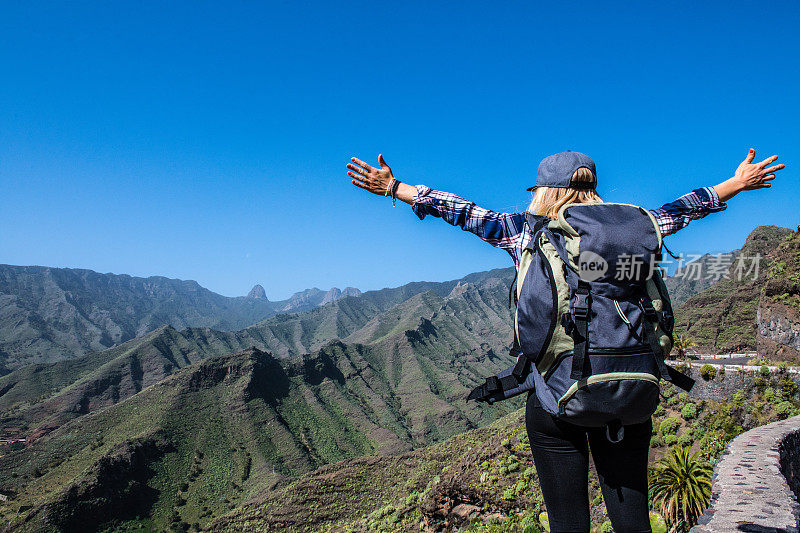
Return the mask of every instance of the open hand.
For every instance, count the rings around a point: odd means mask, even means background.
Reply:
[[[736,180],[739,190],[751,190],[771,187],[770,181],[775,178],[775,172],[784,168],[785,164],[780,164],[768,167],[768,165],[778,159],[778,155],[771,156],[758,163],[752,163],[755,157],[755,151],[752,148],[743,162],[738,166],[733,179]]]
[[[391,183],[393,177],[391,169],[384,160],[382,154],[377,157],[381,168],[375,168],[355,157],[351,158],[351,162],[346,165],[349,170],[347,173],[352,178],[352,183],[361,188],[378,195],[385,196]]]

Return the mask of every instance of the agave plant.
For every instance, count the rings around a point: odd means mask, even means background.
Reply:
[[[685,333],[681,333],[674,336],[673,343],[673,349],[677,351],[678,359],[685,359],[686,351],[695,345],[694,341],[689,335]]]
[[[711,492],[712,466],[700,456],[699,452],[691,453],[689,447],[677,446],[671,448],[668,454],[657,462],[651,470],[650,481],[651,497],[673,532],[686,532],[698,519],[708,505]]]

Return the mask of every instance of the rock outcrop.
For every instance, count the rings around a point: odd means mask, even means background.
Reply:
[[[251,290],[246,297],[252,299],[264,300],[268,300],[265,290],[260,284],[256,284]]]

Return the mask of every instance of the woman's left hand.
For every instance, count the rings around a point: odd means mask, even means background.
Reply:
[[[347,173],[352,179],[352,184],[378,195],[385,196],[393,178],[392,172],[390,168],[384,160],[382,154],[377,157],[381,168],[375,168],[355,157],[351,158],[351,162],[346,165],[349,170]]]
[[[744,161],[739,165],[735,173],[734,177],[738,182],[740,190],[751,190],[770,187],[770,181],[775,178],[775,172],[785,168],[785,164],[780,164],[768,167],[767,166],[778,159],[778,155],[771,156],[756,164],[752,163],[755,156],[755,149],[750,149],[748,154]]]
[[[785,164],[780,164],[767,167],[773,162],[778,159],[778,155],[771,156],[758,163],[753,163],[755,156],[755,151],[751,148],[743,162],[737,168],[734,176],[714,187],[721,201],[725,202],[733,197],[740,192],[750,190],[768,188],[771,186],[771,182],[775,177],[775,172],[785,168]]]

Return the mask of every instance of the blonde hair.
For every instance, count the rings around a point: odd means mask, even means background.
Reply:
[[[528,212],[538,215],[544,215],[554,220],[558,212],[561,207],[567,204],[593,202],[603,202],[602,198],[592,189],[559,188],[553,187],[537,187],[531,202],[528,208]],[[595,177],[591,171],[585,167],[579,167],[572,176],[572,181],[582,181],[591,182],[595,181]]]

